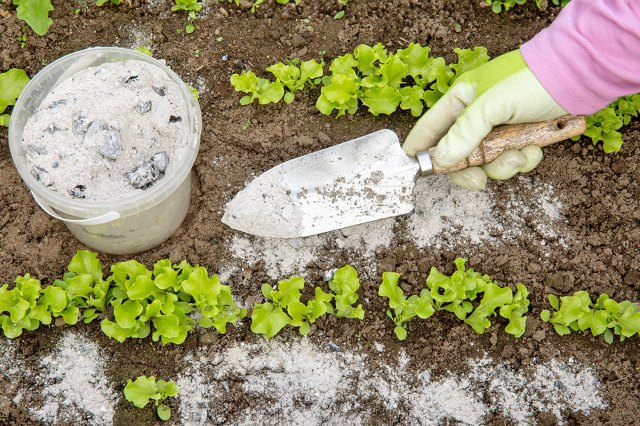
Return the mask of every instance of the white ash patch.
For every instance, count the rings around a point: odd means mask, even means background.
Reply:
[[[24,355],[18,352],[15,343],[0,335],[0,383],[4,384],[0,398],[0,419],[4,411],[3,407],[9,408],[12,403],[19,407],[23,406],[24,394],[29,390],[24,388],[24,383],[21,383],[23,378],[30,374],[30,369],[26,362]]]
[[[204,425],[208,424],[208,412],[210,404],[215,404],[217,400],[215,389],[210,378],[205,376],[205,370],[201,371],[202,367],[210,367],[212,362],[202,355],[196,358],[189,354],[184,361],[189,365],[190,370],[187,374],[183,374],[178,377],[177,382],[183,397],[179,398],[179,407],[182,425]]]
[[[515,371],[504,363],[494,364],[490,358],[485,357],[478,360],[470,361],[468,366],[472,367],[470,378],[472,382],[481,384],[486,387],[486,392],[493,404],[493,411],[500,412],[518,425],[526,425],[535,424],[535,415],[539,413],[551,413],[556,417],[558,424],[563,425],[563,413],[570,412],[588,415],[592,410],[608,408],[600,393],[600,384],[592,369],[582,365],[571,358],[566,361],[553,359],[547,362],[534,362],[533,369],[526,371]]]
[[[254,344],[242,344],[229,348],[209,358],[205,356],[196,357],[188,356],[185,360],[188,366],[177,380],[182,389],[198,389],[194,401],[181,403],[180,416],[182,424],[212,424],[207,418],[239,425],[246,424],[264,424],[315,425],[344,423],[357,424],[361,409],[352,390],[353,381],[364,371],[364,357],[345,352],[321,351],[306,339],[291,344],[264,340]],[[229,417],[221,401],[232,386],[249,395],[256,396],[251,405]],[[341,402],[344,398],[351,399],[346,405]]]
[[[416,424],[425,425],[433,425],[442,424],[449,420],[454,420],[460,424],[466,424],[471,425],[480,424],[489,411],[482,401],[482,389],[474,389],[469,379],[456,373],[447,373],[443,379],[435,381],[431,379],[431,370],[417,374],[406,369],[411,360],[405,352],[401,351],[396,365],[381,364],[376,366],[363,374],[357,384],[358,396],[363,399],[372,398],[389,411],[406,413],[403,424],[412,425]]]
[[[0,339],[0,376],[3,376],[7,380],[14,382],[24,371],[24,357],[16,351],[16,344],[12,341],[3,336]]]
[[[157,14],[159,18],[166,18],[172,15],[171,8],[174,3],[172,0],[146,0],[146,4],[147,5],[143,6]]]
[[[441,424],[448,420],[454,420],[461,424],[476,425],[481,424],[484,417],[487,413],[487,408],[482,401],[482,393],[478,390],[473,389],[468,379],[455,377],[448,377],[440,381],[432,382],[425,378],[421,386],[414,389],[410,389],[408,395],[404,398],[404,402],[411,411],[411,417],[419,424]]]
[[[43,385],[42,394],[45,405],[37,409],[30,409],[31,413],[38,420],[54,424],[62,422],[88,423],[94,425],[111,425],[115,406],[119,398],[112,385],[106,376],[104,370],[105,361],[98,345],[83,337],[75,334],[69,333],[63,337],[52,354],[41,359],[40,363],[42,374],[40,380]]]
[[[378,353],[382,353],[385,351],[385,347],[382,343],[378,342],[374,342],[374,348]]]
[[[324,240],[316,236],[294,239],[280,239],[256,238],[252,240],[248,238],[235,236],[231,243],[231,252],[234,257],[240,259],[245,263],[254,265],[260,262],[264,262],[267,275],[273,279],[283,279],[293,274],[304,275],[306,266],[314,260],[317,252],[324,244]]]
[[[369,257],[374,256],[376,251],[380,248],[389,247],[395,235],[394,232],[395,218],[387,218],[346,228],[335,232],[339,236],[335,238],[336,245],[341,249],[355,250],[359,251],[363,250],[364,257]]]
[[[231,276],[237,272],[238,272],[238,267],[234,266],[230,266],[232,267],[222,267],[218,274],[220,281],[225,284],[229,283]]]
[[[166,2],[168,2],[168,0],[147,0],[147,2],[148,6],[152,8],[156,8],[162,5]]]
[[[599,397],[599,382],[591,369],[585,369],[571,358],[566,362],[561,362],[555,359],[541,365],[536,369],[534,380],[544,397],[531,403],[538,411],[547,410],[554,414],[560,423],[562,423],[562,411],[581,412],[588,415],[591,410],[607,408],[607,404]]]
[[[489,192],[485,191],[473,191],[462,189],[451,183],[446,176],[433,176],[419,179],[414,190],[416,206],[415,212],[410,216],[408,228],[413,239],[419,247],[428,247],[441,248],[443,241],[442,234],[451,235],[459,234],[459,239],[465,239],[467,243],[478,244],[491,239],[491,232],[498,226],[493,215],[494,202]]]
[[[183,425],[236,424],[285,424],[310,426],[324,424],[367,424],[371,419],[370,409],[403,413],[402,425],[433,425],[451,422],[470,425],[481,424],[493,412],[509,418],[517,425],[535,424],[536,415],[543,412],[555,415],[559,424],[563,424],[563,414],[580,412],[588,416],[592,410],[608,407],[599,392],[599,383],[592,370],[570,359],[566,361],[533,362],[522,369],[514,369],[505,363],[497,362],[486,356],[468,361],[468,370],[462,372],[442,371],[435,380],[430,369],[417,373],[408,369],[412,359],[405,353],[400,352],[396,363],[386,364],[381,360],[368,360],[366,356],[344,350],[336,351],[316,346],[305,338],[291,343],[264,340],[253,344],[240,344],[209,355],[188,355],[185,359],[187,366],[178,379],[179,384],[191,398],[180,400],[180,418]],[[251,405],[229,412],[225,395],[231,391],[245,393]]]
[[[565,221],[562,211],[563,207],[561,202],[555,194],[553,186],[548,183],[537,182],[534,186],[531,178],[526,176],[519,176],[516,181],[518,185],[510,187],[509,192],[510,197],[507,203],[505,212],[506,224],[516,229],[521,229],[521,233],[529,232],[539,235],[540,244],[545,245],[550,241],[556,241],[562,247],[568,247],[566,240],[561,236],[567,232],[559,232],[555,229]]]
[[[318,252],[333,242],[339,249],[356,251],[360,256],[358,269],[362,277],[365,272],[371,276],[375,276],[377,264],[375,260],[375,254],[381,249],[389,247],[395,235],[394,231],[395,219],[391,218],[354,226],[322,235],[301,238],[281,239],[264,238],[260,237],[250,238],[239,236],[234,236],[230,245],[231,254],[234,258],[252,266],[264,261],[267,276],[273,279],[283,279],[293,275],[304,275],[306,267],[317,258]],[[234,266],[229,266],[230,274],[238,269]]]
[[[567,247],[566,241],[559,237],[556,227],[561,225],[564,220],[562,212],[562,204],[554,193],[554,188],[548,183],[533,183],[531,177],[522,176],[512,179],[515,184],[509,189],[506,201],[497,200],[496,195],[490,188],[484,191],[473,191],[460,188],[451,183],[446,176],[431,177],[418,180],[414,192],[416,199],[416,211],[409,217],[408,230],[412,238],[419,247],[443,248],[464,247],[489,243],[495,243],[528,235],[536,235],[542,246],[546,246],[550,241],[555,241],[563,247]],[[499,203],[504,204],[504,209],[499,208]]]
[[[151,48],[153,41],[153,35],[150,31],[137,27],[134,25],[127,24],[129,29],[128,34],[127,47],[132,49],[136,49],[142,47]]]

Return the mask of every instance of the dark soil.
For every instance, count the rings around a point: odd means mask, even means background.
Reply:
[[[274,62],[294,57],[317,58],[324,49],[327,59],[353,50],[358,44],[382,42],[392,51],[414,41],[431,45],[433,53],[453,60],[453,47],[487,46],[492,57],[516,48],[551,22],[557,9],[540,12],[531,4],[497,16],[477,1],[351,0],[344,20],[334,20],[338,2],[302,0],[301,6],[265,4],[253,15],[245,8],[213,3],[193,34],[183,34],[187,15],[170,12],[171,2],[166,0],[154,8],[138,0],[130,6],[96,8],[91,1],[75,16],[76,2],[54,1],[53,26],[44,38],[30,33],[24,50],[15,39],[25,30],[11,6],[0,5],[0,72],[12,67],[23,68],[31,75],[60,56],[90,46],[135,47],[135,33],[149,34],[155,58],[163,58],[188,83],[204,82],[206,88],[200,99],[204,125],[200,152],[194,168],[192,203],[187,218],[177,233],[161,246],[136,256],[99,255],[105,266],[132,257],[148,265],[163,257],[206,265],[210,271],[218,271],[230,260],[229,242],[235,233],[220,222],[224,204],[254,176],[286,160],[383,128],[393,128],[405,137],[416,119],[405,113],[375,118],[363,112],[339,120],[321,115],[314,107],[314,92],[302,95],[292,105],[242,106],[228,79],[232,73],[248,70],[259,72]],[[366,322],[321,320],[316,326],[343,348],[382,341],[392,358],[404,347],[415,369],[462,367],[465,360],[485,352],[495,358],[526,366],[533,358],[571,357],[593,366],[600,376],[609,409],[567,419],[569,424],[637,425],[640,402],[640,339],[610,345],[583,335],[557,337],[551,327],[536,318],[547,305],[546,293],[567,294],[583,289],[597,294],[604,292],[617,299],[640,300],[640,127],[636,120],[623,130],[625,143],[617,155],[606,155],[587,140],[568,142],[546,149],[546,160],[531,174],[535,183],[550,182],[562,200],[573,240],[568,249],[552,243],[550,257],[545,257],[539,246],[524,238],[476,248],[469,260],[471,266],[505,284],[527,283],[532,301],[526,336],[516,341],[495,326],[481,336],[448,315],[437,315],[427,321],[413,321],[409,326],[409,338],[402,344],[395,339],[383,299],[377,296],[378,279],[363,282],[363,298],[368,298]],[[47,216],[34,202],[10,161],[6,129],[0,131],[0,250],[0,282],[11,282],[16,276],[28,272],[46,282],[61,275],[75,251],[84,248],[60,222]],[[102,346],[114,384],[144,373],[173,378],[180,370],[183,355],[201,345],[197,334],[189,337],[185,345],[164,347],[144,341],[119,344],[104,337],[96,324],[81,328]],[[418,293],[432,265],[452,273],[452,262],[460,250],[419,250],[410,240],[397,237],[392,247],[378,252],[379,271],[394,270],[402,273],[405,290]],[[320,283],[323,272],[336,266],[360,263],[359,254],[330,248],[308,267],[307,276]],[[21,352],[35,359],[48,353],[61,333],[53,327],[17,338]],[[267,276],[263,267],[246,267],[230,276],[235,294],[256,295]],[[153,411],[135,409],[121,400],[114,422],[119,425],[154,424]],[[0,412],[0,423],[16,425],[36,424],[26,417],[26,407],[11,406]],[[254,340],[246,329],[234,329],[227,341]],[[16,390],[0,374],[0,395],[11,395]],[[498,197],[513,185],[508,181],[491,184]],[[395,419],[392,412],[377,419],[380,424],[391,424]],[[489,418],[487,424],[503,425],[504,418]],[[549,424],[549,418],[540,415],[539,424]]]

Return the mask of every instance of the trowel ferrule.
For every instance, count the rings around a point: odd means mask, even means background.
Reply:
[[[428,151],[424,150],[417,153],[416,156],[420,169],[420,176],[424,176],[433,174],[434,170],[433,169],[433,163],[432,158]]]

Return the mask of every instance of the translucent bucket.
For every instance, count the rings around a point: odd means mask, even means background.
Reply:
[[[188,88],[177,74],[156,59],[133,50],[110,47],[99,47],[82,50],[65,56],[48,65],[31,80],[20,96],[12,112],[9,131],[9,142],[11,155],[21,177],[30,190],[34,199],[45,212],[63,222],[78,240],[99,251],[115,254],[134,254],[150,249],[168,239],[178,228],[184,219],[190,204],[191,180],[191,170],[199,148],[202,120],[198,102],[194,100]],[[70,199],[48,189],[31,175],[24,148],[21,141],[25,124],[44,99],[54,87],[78,71],[105,63],[134,59],[150,63],[161,69],[178,85],[187,110],[187,121],[189,125],[188,147],[171,160],[180,166],[168,173],[146,190],[116,201],[93,201],[81,199]]]

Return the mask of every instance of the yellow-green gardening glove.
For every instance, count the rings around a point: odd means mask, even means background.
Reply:
[[[437,144],[433,159],[441,167],[453,166],[467,157],[480,143],[493,127],[499,125],[542,121],[559,117],[568,113],[554,101],[527,66],[518,49],[498,57],[477,68],[462,74],[440,100],[421,117],[406,139],[403,148],[410,156]],[[494,179],[507,179],[519,172],[525,173],[534,169],[542,161],[543,154],[539,147],[532,145],[520,150],[507,150],[491,163],[478,167],[471,167],[449,175],[450,179],[459,186],[470,189],[484,189],[488,177]]]

